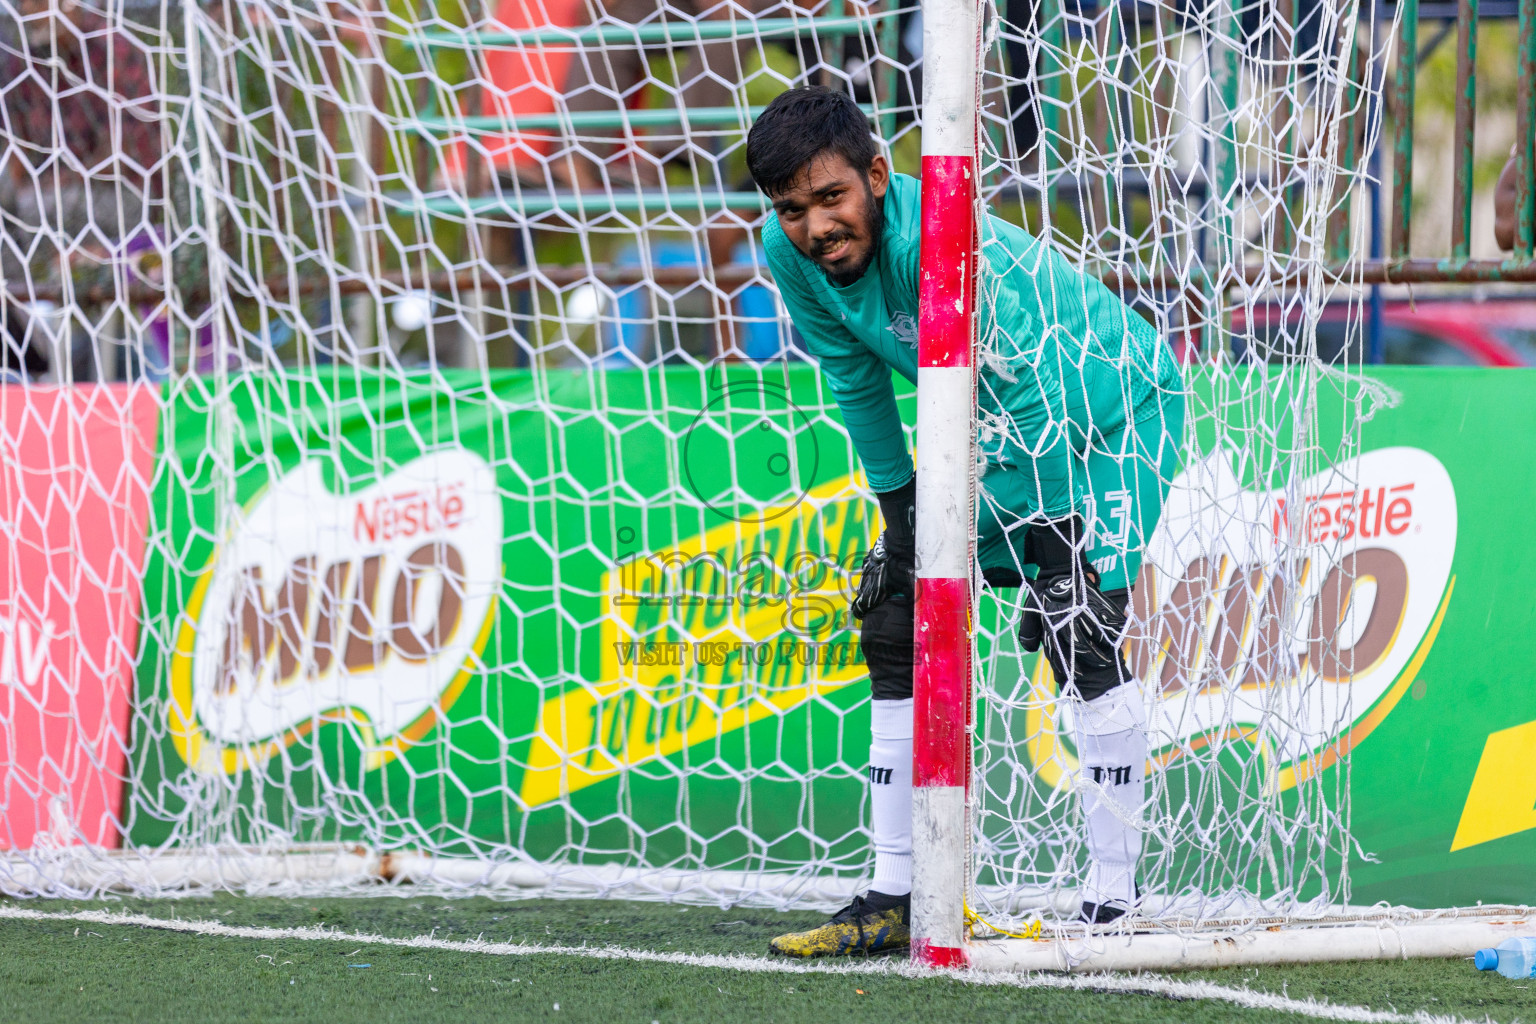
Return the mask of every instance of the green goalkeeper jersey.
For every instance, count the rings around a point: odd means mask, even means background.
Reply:
[[[981,320],[978,396],[979,443],[988,473],[1021,474],[1028,486],[1009,487],[1013,513],[1057,518],[1081,510],[1089,486],[1082,468],[1089,451],[1143,418],[1160,415],[1160,399],[1182,391],[1176,360],[1152,327],[1098,280],[1082,274],[1059,252],[1022,229],[989,214],[981,226],[981,251],[988,268],[980,277],[977,299]],[[858,282],[839,288],[787,238],[772,214],[762,230],[768,263],[792,319],[833,392],[872,489],[883,492],[905,485],[913,470],[895,400],[891,370],[916,383],[921,221],[919,181],[896,173],[884,199],[885,224],[875,260]]]

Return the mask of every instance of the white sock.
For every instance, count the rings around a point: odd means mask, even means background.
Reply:
[[[1142,830],[1147,748],[1145,703],[1140,688],[1134,681],[1121,685],[1093,701],[1073,705],[1080,765],[1077,783],[1086,824],[1089,866],[1082,893],[1083,902],[1103,903],[1111,901],[1127,904],[1135,902],[1137,869],[1142,847]]]
[[[872,700],[869,770],[873,840],[876,857],[873,891],[889,895],[908,895],[911,890],[912,864],[913,700]]]

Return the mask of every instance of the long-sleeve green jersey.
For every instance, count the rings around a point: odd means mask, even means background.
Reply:
[[[1089,450],[1141,418],[1158,415],[1158,396],[1182,390],[1175,360],[1154,329],[1100,282],[1079,272],[1064,255],[1021,228],[989,215],[981,226],[981,252],[986,264],[978,286],[981,339],[978,390],[979,441],[989,478],[995,470],[1012,478],[1007,504],[1015,514],[1060,517],[1080,510],[1088,485],[1081,469]],[[894,395],[891,370],[916,383],[921,221],[919,181],[896,173],[884,197],[884,226],[876,257],[862,278],[844,288],[836,285],[786,237],[775,216],[770,216],[762,231],[768,262],[786,307],[833,392],[872,489],[885,492],[904,485],[913,472]]]

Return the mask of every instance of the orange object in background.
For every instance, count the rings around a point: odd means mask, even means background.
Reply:
[[[530,45],[524,47],[487,49],[484,59],[490,81],[483,89],[482,112],[515,125],[517,118],[554,113],[557,97],[561,96],[575,50],[574,46]],[[494,19],[509,30],[577,27],[587,22],[583,0],[500,0]],[[543,128],[535,130],[483,137],[493,166],[502,173],[515,173],[521,169],[538,170],[558,139],[558,129]]]
[[[0,851],[78,845],[116,846],[122,818],[131,698],[138,645],[138,616],[159,410],[156,388],[118,383],[60,388],[0,386]]]

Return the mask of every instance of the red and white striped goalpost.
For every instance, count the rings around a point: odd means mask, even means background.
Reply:
[[[922,153],[922,221],[917,400],[916,556],[917,562],[911,954],[914,962],[931,967],[972,967],[983,970],[1140,969],[1343,960],[1386,956],[1451,957],[1530,927],[1525,915],[1505,915],[1499,922],[1435,919],[1391,923],[1362,919],[1358,925],[1254,931],[1236,945],[1231,936],[1143,935],[1081,959],[1069,959],[1061,945],[1023,940],[990,941],[968,950],[964,908],[969,881],[970,787],[973,730],[974,518],[976,479],[976,291],[979,245],[977,192],[981,0],[921,0],[924,23]]]
[[[913,827],[912,956],[916,962],[937,967],[965,966],[964,905],[968,878],[969,790],[972,717],[972,602],[975,465],[975,274],[978,244],[976,209],[980,7],[977,0],[923,0],[924,48],[922,147],[922,218],[917,433],[916,555],[917,565]]]

